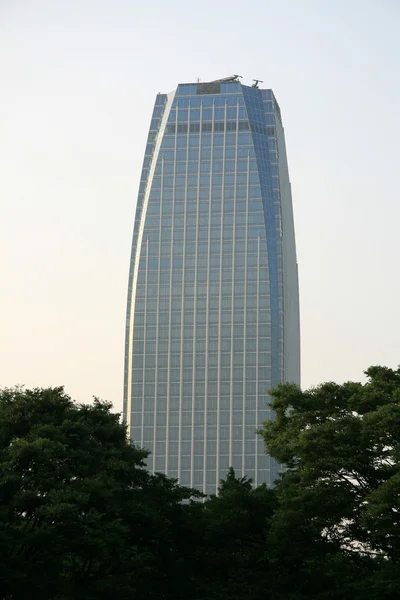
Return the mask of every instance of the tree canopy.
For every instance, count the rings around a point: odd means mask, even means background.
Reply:
[[[391,600],[400,598],[400,574],[398,568],[400,548],[399,519],[400,371],[381,367],[367,369],[367,383],[326,383],[306,391],[285,383],[269,393],[276,420],[262,424],[260,431],[269,453],[286,467],[273,489],[254,487],[250,479],[237,476],[231,468],[220,486],[219,495],[206,498],[161,474],[152,475],[145,469],[146,452],[128,441],[125,427],[108,403],[97,400],[91,405],[78,405],[60,388],[26,390],[21,388],[0,391],[0,599],[21,600],[38,597],[44,600],[102,600],[107,598],[153,600]]]
[[[328,383],[304,392],[294,385],[282,384],[271,392],[276,419],[263,425],[260,432],[270,454],[288,467],[276,488],[279,507],[274,517],[274,529],[281,539],[291,539],[287,552],[298,553],[303,552],[303,556],[318,557],[315,544],[333,556],[344,558],[374,573],[374,577],[361,597],[400,597],[400,576],[393,577],[393,565],[397,564],[400,556],[400,525],[399,521],[400,493],[399,455],[400,447],[400,371],[382,367],[371,367],[365,372],[369,380],[365,384],[350,382],[344,384]]]
[[[160,564],[172,562],[180,544],[175,527],[184,519],[187,508],[182,501],[191,497],[194,492],[178,486],[176,482],[161,475],[152,476],[143,468],[146,452],[127,442],[125,427],[119,423],[119,416],[110,412],[111,405],[97,400],[91,405],[76,405],[61,388],[28,390],[2,390],[0,401],[0,555],[0,597],[16,600],[29,597],[67,599],[131,598],[134,592],[141,598],[160,598],[167,570],[160,568]]]

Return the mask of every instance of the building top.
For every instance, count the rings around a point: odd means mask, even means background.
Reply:
[[[176,96],[190,96],[207,95],[234,94],[242,91],[242,88],[245,88],[249,94],[261,94],[264,101],[271,100],[275,105],[280,119],[280,110],[279,105],[271,89],[265,88],[259,88],[259,84],[264,82],[259,79],[253,79],[253,84],[249,86],[242,84],[240,80],[242,76],[235,74],[231,76],[207,82],[202,82],[199,80],[196,82],[179,84],[176,90]]]

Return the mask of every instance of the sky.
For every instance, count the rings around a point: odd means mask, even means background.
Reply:
[[[63,386],[79,402],[91,402],[93,395],[112,401],[117,411],[122,407],[126,297],[132,232],[143,153],[156,93],[172,91],[179,82],[206,81],[239,73],[245,85],[262,78],[264,87],[273,89],[281,108],[285,130],[295,218],[300,284],[302,358],[302,387],[307,388],[325,381],[363,380],[363,371],[373,363],[396,368],[400,361],[400,207],[398,182],[400,125],[400,3],[396,0],[204,0],[198,3],[175,0],[0,0],[0,386]]]

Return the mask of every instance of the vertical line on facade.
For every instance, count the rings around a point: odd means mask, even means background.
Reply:
[[[145,400],[145,380],[146,352],[145,353],[146,346],[146,333],[147,321],[146,317],[147,313],[148,282],[148,247],[149,249],[148,237],[146,240],[146,258],[145,281],[145,297],[144,308],[145,306],[144,315],[144,323],[143,346],[143,361],[142,392],[142,404],[141,427],[141,437],[140,444],[143,448],[144,438],[144,422]]]
[[[221,383],[221,363],[222,341],[222,313],[223,315],[222,299],[223,295],[222,290],[223,266],[223,252],[222,248],[223,240],[223,226],[224,204],[225,195],[223,186],[221,189],[221,206],[220,210],[221,216],[220,220],[219,259],[219,299],[218,304],[219,308],[218,323],[218,343],[217,347],[218,353],[217,391],[217,448],[216,471],[216,485],[218,488],[219,478],[219,456],[218,456],[220,444],[220,429]]]
[[[221,229],[220,252],[220,266],[219,289],[219,318],[218,353],[217,366],[218,370],[217,377],[217,386],[216,429],[216,493],[217,491],[220,478],[219,474],[220,470],[220,438],[221,416],[221,400],[220,379],[220,375],[219,375],[221,363],[220,359],[221,349],[221,323],[220,325],[221,317],[222,289],[223,257],[222,247],[223,231],[223,222],[225,190],[225,159],[226,137],[226,103],[224,109],[224,138],[222,160],[222,175],[221,198]],[[210,218],[209,229],[211,229],[211,206],[210,209]],[[209,271],[211,267],[211,263],[210,261]]]
[[[195,432],[195,422],[196,414],[195,410],[196,390],[196,349],[195,345],[196,341],[196,315],[197,309],[196,286],[194,282],[193,318],[193,334],[192,354],[193,358],[192,367],[192,404],[191,427],[191,450],[190,461],[191,465],[190,472],[190,487],[194,486],[193,485],[194,460]],[[197,180],[196,203],[196,237],[195,244],[197,244],[198,232],[199,197],[200,183],[201,150],[201,134],[199,131],[199,144],[198,165]],[[195,283],[197,279],[197,251],[195,254]],[[202,121],[202,109],[203,105],[201,103],[200,108],[200,124]],[[185,247],[185,254],[186,252],[186,245]]]
[[[235,230],[236,224],[236,197],[237,199],[236,190],[236,165],[235,167],[235,180],[233,204],[234,204],[233,215],[232,249],[232,271],[231,304],[231,329],[230,372],[230,391],[229,414],[229,464],[233,466],[233,368],[234,346],[234,321],[235,299],[235,248],[236,234]],[[226,138],[226,125],[225,128],[225,134],[224,143]],[[224,178],[225,176],[225,167],[224,170]],[[235,157],[237,152],[237,147],[236,149]],[[225,142],[224,144],[224,150],[225,148]]]
[[[259,417],[259,363],[258,359],[259,349],[259,299],[260,277],[260,236],[258,236],[257,245],[257,300],[256,323],[256,330],[257,334],[256,339],[256,416],[256,427],[258,428],[260,425],[258,421]],[[256,487],[258,484],[258,437],[255,432],[255,474],[254,481]]]
[[[167,399],[166,422],[166,461],[165,466],[166,472],[168,475],[169,463],[169,452],[170,426],[170,396],[171,374],[171,330],[172,308],[172,266],[173,244],[173,228],[171,225],[170,259],[169,280],[169,306],[168,315],[169,313],[168,327],[167,372]],[[172,194],[172,209],[171,213],[173,219],[174,209],[175,187],[175,168],[173,173]],[[177,146],[177,134],[175,131],[174,140],[174,157],[176,157]],[[174,164],[176,164],[176,158],[174,160]]]
[[[242,428],[243,426],[242,435],[242,476],[245,476],[245,466],[246,418],[245,419],[246,411],[246,349],[247,333],[246,335],[247,327],[247,277],[248,267],[247,263],[248,247],[248,216],[249,212],[248,210],[249,196],[250,174],[250,155],[248,153],[247,162],[246,200],[245,234],[245,256],[244,279],[244,336],[243,359],[243,419]]]
[[[159,315],[160,281],[160,276],[161,268],[160,270],[161,250],[161,232],[162,214],[163,194],[164,184],[163,186],[164,174],[164,160],[162,157],[161,166],[161,177],[160,200],[159,227],[158,258],[157,289],[156,321],[155,359],[155,371],[154,402],[154,418],[153,441],[153,474],[155,471],[156,460],[157,454],[156,447],[157,439],[157,428],[158,384],[158,352],[159,330]]]
[[[207,459],[208,451],[207,453],[208,435],[208,347],[209,337],[208,333],[209,327],[209,301],[208,274],[207,277],[207,285],[206,308],[206,321],[205,326],[206,330],[205,349],[205,385],[204,396],[205,400],[204,411],[204,448],[203,471],[203,492],[207,494]],[[213,161],[214,141],[214,124],[215,106],[213,102],[212,111],[212,127],[213,129],[211,137],[210,158],[209,196],[209,202],[210,202],[212,186]],[[198,203],[197,207],[198,211],[197,216],[197,223],[199,220],[199,189],[198,191]],[[197,280],[197,271],[196,273],[196,282]],[[197,268],[197,260],[196,262],[196,270]]]
[[[183,349],[184,343],[184,297],[185,275],[184,262],[186,243],[186,220],[184,217],[183,226],[183,237],[182,260],[182,271],[181,294],[181,316],[180,361],[180,389],[179,412],[178,461],[178,474],[181,479],[182,437],[182,408],[184,387],[183,380],[183,374],[184,370],[183,365],[183,361],[184,353]],[[187,157],[186,162],[185,187],[185,199],[187,199],[189,170],[188,168],[189,162],[190,112],[190,106],[189,104],[188,113],[188,128],[186,148]],[[190,473],[190,477],[192,480],[192,473]]]

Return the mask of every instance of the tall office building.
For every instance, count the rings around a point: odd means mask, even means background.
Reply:
[[[124,416],[133,441],[151,451],[147,467],[180,479],[181,484],[195,487],[213,494],[230,466],[239,474],[251,477],[256,484],[273,482],[280,468],[267,454],[255,430],[263,421],[273,417],[267,404],[269,388],[283,381],[299,382],[300,353],[298,282],[291,194],[280,109],[271,90],[242,85],[235,77],[204,83],[180,84],[173,93],[157,95],[146,147],[135,219],[129,280],[125,360]]]

